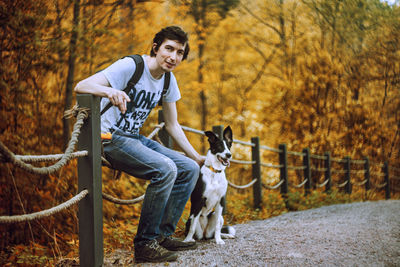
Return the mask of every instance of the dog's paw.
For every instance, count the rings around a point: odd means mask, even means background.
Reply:
[[[182,241],[185,242],[194,242],[196,241],[192,238],[186,238]]]
[[[216,243],[219,245],[223,245],[226,243],[221,239],[217,240],[216,239]]]

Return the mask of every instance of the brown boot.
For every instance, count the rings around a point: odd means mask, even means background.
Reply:
[[[135,261],[136,263],[145,262],[165,262],[176,261],[177,259],[177,254],[173,252],[168,250],[161,246],[160,245],[157,240],[152,240],[148,242],[147,242],[143,245],[139,246],[135,246]]]

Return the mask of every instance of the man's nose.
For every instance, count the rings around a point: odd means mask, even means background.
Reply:
[[[173,60],[175,62],[177,58],[177,53],[178,52],[174,51],[170,53],[170,57],[172,61]]]

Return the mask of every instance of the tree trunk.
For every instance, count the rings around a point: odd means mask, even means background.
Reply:
[[[72,92],[74,79],[74,75],[76,59],[76,54],[78,37],[79,27],[80,0],[75,0],[73,10],[73,23],[69,49],[68,69],[68,73],[67,77],[65,95],[65,100],[64,111],[69,110],[72,104]],[[70,138],[70,133],[71,129],[70,124],[68,119],[63,118],[63,140],[64,148],[66,148]]]

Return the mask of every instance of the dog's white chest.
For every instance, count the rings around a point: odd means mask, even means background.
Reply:
[[[206,198],[206,204],[204,208],[205,210],[205,214],[207,214],[211,212],[226,193],[227,187],[227,181],[224,172],[218,173],[211,172],[207,169],[203,174],[203,180],[205,184],[205,188],[203,196]]]

